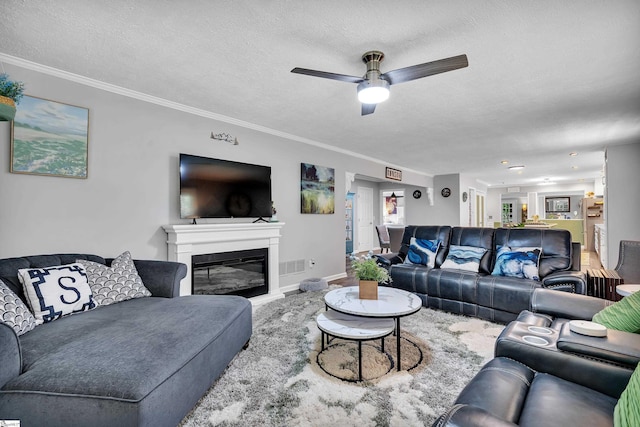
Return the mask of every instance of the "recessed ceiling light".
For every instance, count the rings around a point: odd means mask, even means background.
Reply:
[[[576,165],[572,166],[571,165],[571,169],[575,170],[578,169],[578,166],[574,166]]]
[[[579,154],[576,152],[572,152],[568,154],[571,156],[576,156]]]
[[[507,160],[503,160],[499,163],[504,164],[508,164],[508,161]]]
[[[525,166],[523,165],[519,165],[515,166],[511,166],[507,169],[512,170],[520,170],[524,169]]]
[[[537,185],[555,185],[556,183],[557,182],[548,181],[544,181],[546,182],[541,182]]]

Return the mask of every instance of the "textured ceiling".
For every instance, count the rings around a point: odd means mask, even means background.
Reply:
[[[428,174],[468,173],[491,185],[524,185],[548,179],[560,183],[600,177],[606,145],[640,142],[640,4],[637,0],[489,1],[277,1],[147,0],[127,1],[47,0],[35,1],[1,0],[0,52],[69,72],[358,153]],[[351,75],[364,75],[365,68],[359,57],[368,49],[385,52],[382,72],[465,53],[470,67],[392,86],[390,99],[377,107],[375,114],[362,117],[356,95],[356,85],[289,73],[295,66]],[[520,174],[508,171],[500,160],[527,166]]]

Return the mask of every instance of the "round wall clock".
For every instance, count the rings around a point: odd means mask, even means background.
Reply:
[[[468,196],[467,192],[463,192],[462,197],[462,201],[465,202],[467,201]]]
[[[446,187],[441,190],[441,195],[444,197],[449,197],[451,194],[451,189]]]
[[[420,199],[422,195],[421,191],[419,190],[415,190],[413,193],[413,197],[416,199]]]

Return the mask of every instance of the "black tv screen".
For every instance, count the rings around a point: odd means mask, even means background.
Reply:
[[[272,213],[271,184],[271,167],[184,154],[180,154],[180,202],[181,218],[187,219],[204,218],[250,218],[271,217]]]

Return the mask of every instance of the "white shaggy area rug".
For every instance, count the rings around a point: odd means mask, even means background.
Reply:
[[[321,292],[301,293],[255,308],[253,319],[253,334],[248,348],[237,355],[223,374],[181,423],[182,427],[207,426],[233,427],[248,426],[430,426],[438,416],[451,406],[457,395],[483,364],[492,358],[494,343],[504,326],[485,321],[424,308],[412,315],[401,319],[401,329],[424,343],[428,354],[423,365],[409,372],[394,370],[373,381],[347,382],[336,379],[322,371],[316,364],[316,357],[320,349],[320,334],[315,322],[316,315],[325,310],[323,296],[330,289]]]

